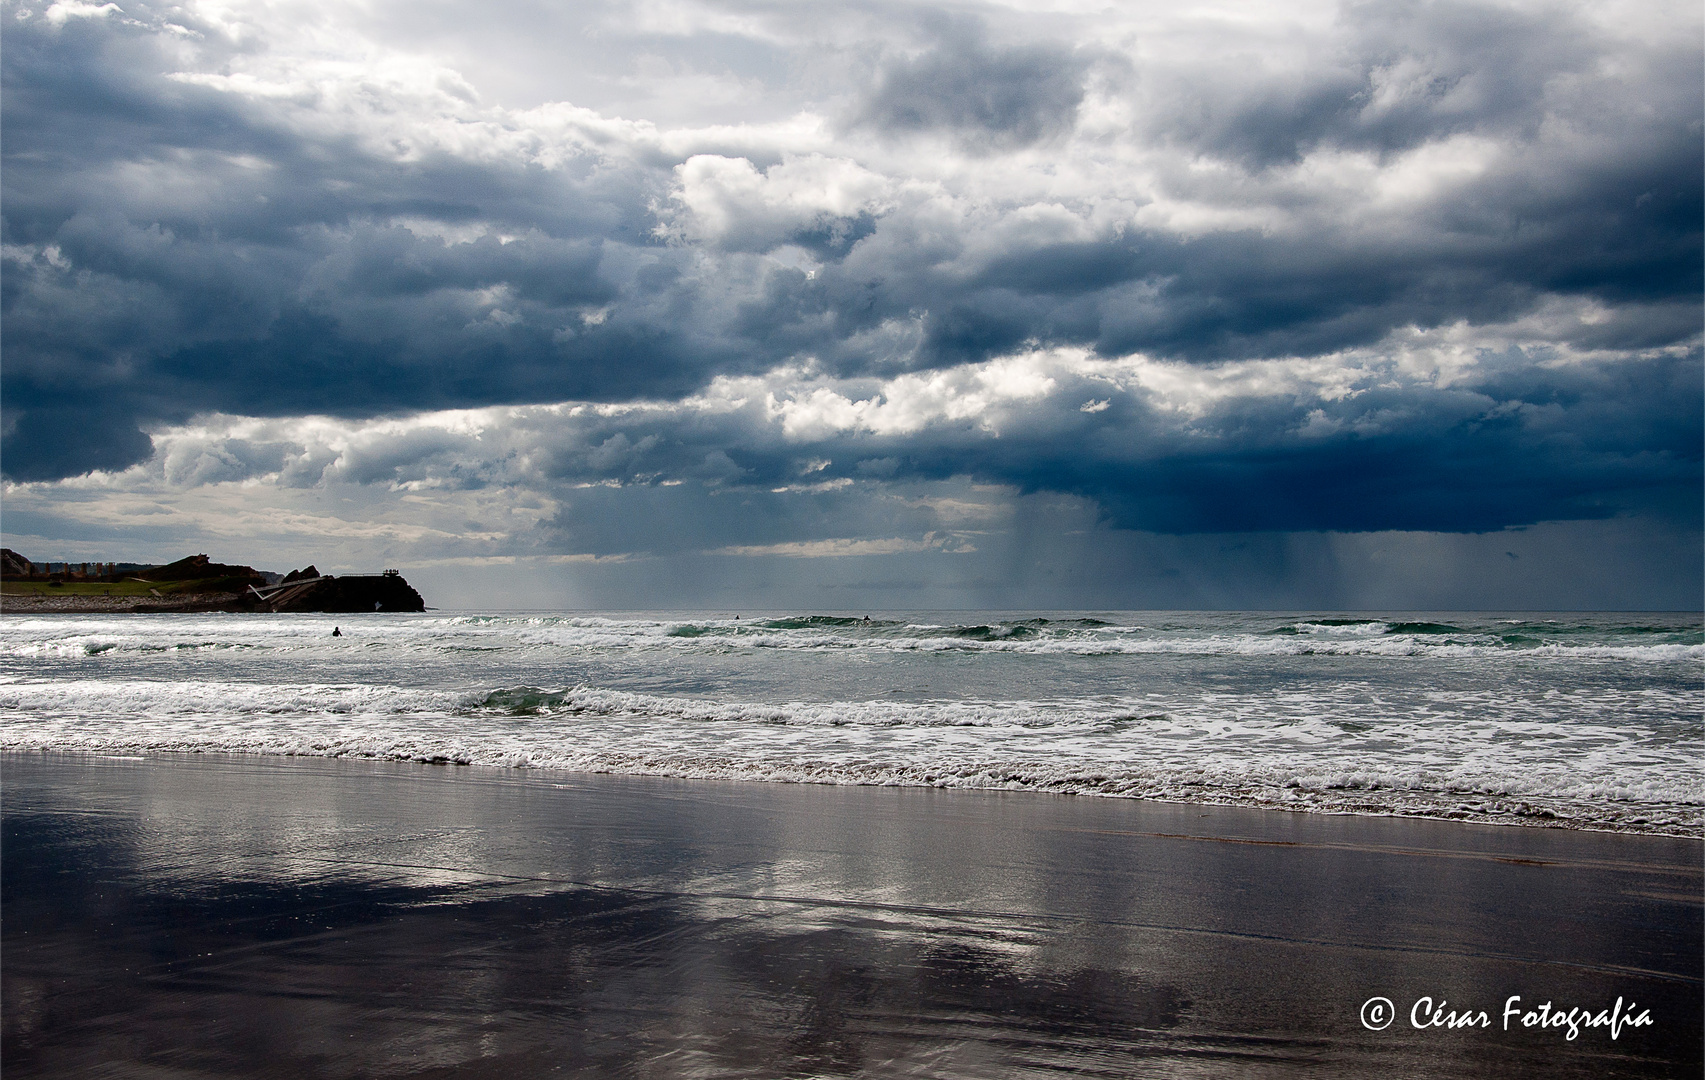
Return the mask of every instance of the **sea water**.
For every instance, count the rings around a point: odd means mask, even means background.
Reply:
[[[366,757],[467,765],[768,781],[990,788],[1699,835],[1705,822],[1704,636],[1698,614],[1316,614],[1155,612],[460,614],[8,616],[0,623],[0,749],[132,754],[170,751]]]

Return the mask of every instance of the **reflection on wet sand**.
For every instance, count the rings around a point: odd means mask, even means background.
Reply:
[[[9,755],[4,758],[4,1065],[14,1075],[413,1076],[805,1076],[1278,1075],[1697,1076],[1700,1060],[1700,877],[1697,841],[1279,814],[1108,800],[563,776],[353,762]],[[1636,997],[1659,1023],[1611,1042],[1603,1033],[1416,1031],[1406,1020],[1377,1033],[1359,1022],[1359,1004],[1376,993],[1407,1005],[1423,993],[1495,1011],[1510,993],[1584,1003]]]

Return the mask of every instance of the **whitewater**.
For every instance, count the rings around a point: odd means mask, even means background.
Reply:
[[[945,612],[807,614],[430,612],[412,615],[9,615],[0,622],[0,750],[132,754],[172,752],[363,757],[482,767],[588,771],[734,780],[988,788],[1693,835],[1705,827],[1705,631],[1697,614]]]

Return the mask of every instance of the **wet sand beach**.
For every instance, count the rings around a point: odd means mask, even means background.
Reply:
[[[1055,1076],[1698,1076],[1701,1063],[1701,844],[1693,839],[1013,793],[700,781],[321,759],[8,753],[3,756],[3,1059],[10,1076]],[[1522,1026],[1527,1012],[1614,1009],[1646,1025]],[[1475,1026],[1414,1026],[1421,998]],[[1395,1017],[1380,1031],[1364,1023],[1365,1002],[1389,998]]]

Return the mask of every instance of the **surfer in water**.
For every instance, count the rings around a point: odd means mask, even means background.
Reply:
[[[340,628],[334,626],[333,632],[331,636],[336,637],[342,637]]]

